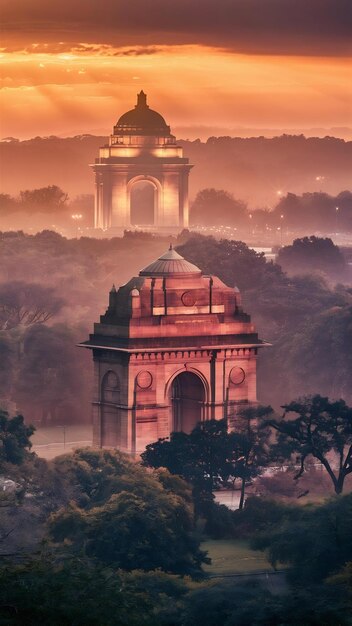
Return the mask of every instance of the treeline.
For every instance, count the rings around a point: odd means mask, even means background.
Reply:
[[[91,365],[89,352],[74,346],[87,338],[93,324],[105,310],[112,284],[123,284],[167,249],[170,238],[153,237],[149,234],[125,233],[124,238],[100,239],[67,239],[51,231],[44,231],[33,236],[20,233],[0,233],[0,370],[1,374],[0,397],[3,405],[25,411],[31,421],[51,423],[73,419],[88,420],[90,415]],[[272,343],[271,347],[262,350],[258,361],[259,399],[277,406],[285,402],[288,393],[290,397],[316,393],[336,398],[343,397],[351,403],[352,356],[349,347],[352,341],[350,273],[338,249],[328,240],[313,238],[299,240],[291,247],[284,248],[279,255],[281,265],[266,262],[264,256],[250,249],[243,242],[224,240],[220,241],[185,231],[174,242],[180,253],[207,273],[218,275],[229,286],[237,285],[243,295],[245,310],[250,313],[262,338]],[[346,287],[336,281],[346,280]]]
[[[190,226],[217,226],[236,228],[244,237],[261,233],[273,237],[281,230],[284,235],[292,232],[305,233],[311,231],[323,233],[350,232],[352,228],[352,192],[344,191],[335,196],[320,192],[304,193],[300,196],[292,193],[287,193],[273,203],[273,208],[252,209],[247,203],[237,199],[229,192],[223,189],[205,188],[198,192],[190,207]],[[86,194],[71,199],[62,189],[55,185],[46,187],[29,190],[22,190],[17,198],[4,194],[0,194],[0,217],[2,221],[2,227],[13,230],[22,229],[33,231],[51,227],[72,235],[82,235],[82,229],[94,227],[94,196]],[[142,222],[147,220],[143,217],[143,195],[138,199],[142,207],[140,211]]]
[[[286,193],[270,210],[266,208],[253,210],[242,201],[236,200],[232,194],[224,190],[205,188],[198,193],[190,208],[190,225],[211,226],[219,226],[236,228],[245,235],[259,233],[269,235],[271,231],[282,230],[286,235],[290,232],[299,232],[306,233],[311,231],[323,233],[350,232],[352,228],[352,192],[344,191],[333,197],[323,192],[304,193],[300,196],[292,193]]]
[[[34,232],[49,228],[53,228],[74,236],[80,233],[81,229],[94,227],[94,195],[82,194],[70,199],[67,193],[55,184],[50,186],[33,189],[26,189],[21,191],[17,197],[2,193],[0,195],[0,217],[2,229],[14,230],[21,229]]]
[[[190,178],[190,194],[193,199],[202,188],[214,188],[227,190],[237,198],[245,198],[250,207],[272,206],[277,200],[277,191],[281,190],[285,196],[288,190],[298,195],[308,190],[325,192],[335,197],[341,190],[350,188],[352,164],[352,143],[332,137],[318,138],[285,135],[271,139],[260,137],[249,138],[211,137],[206,142],[196,141],[180,141],[186,155],[194,166]],[[24,141],[12,140],[0,143],[3,178],[6,182],[5,193],[17,195],[20,189],[39,188],[55,183],[67,191],[71,197],[87,193],[89,189],[93,190],[93,174],[88,164],[93,163],[100,147],[106,143],[108,137],[84,135],[70,138],[38,137]]]
[[[241,476],[245,468],[239,454],[243,436],[251,441],[251,459],[258,459],[262,468],[262,447],[268,452],[267,440],[259,435],[261,427],[264,433],[270,425],[281,428],[280,438],[286,428],[286,442],[278,440],[276,454],[294,458],[297,449],[288,445],[293,433],[285,419],[272,419],[267,408],[253,408],[251,434],[235,430],[233,438],[221,422],[202,423],[175,448],[177,432],[170,442],[154,442],[142,459],[149,471],[116,450],[80,449],[47,462],[29,453],[32,428],[24,426],[22,417],[9,418],[0,413],[0,473],[8,478],[0,500],[3,513],[0,524],[0,619],[7,625],[36,624],[91,626],[123,624],[130,626],[215,626],[220,623],[232,626],[279,624],[283,626],[347,626],[351,625],[352,495],[346,495],[315,505],[303,506],[288,500],[249,497],[242,510],[232,511],[213,502],[209,480],[209,467],[214,470],[213,482],[223,474]],[[287,581],[276,594],[249,575],[247,580],[208,579],[203,567],[210,562],[200,540],[214,536],[219,539],[230,538],[249,543],[254,550],[266,550],[273,568],[285,566]],[[321,437],[319,446],[325,459],[333,447],[345,446],[350,471],[351,409],[342,402],[334,403],[315,397],[299,407],[296,403],[287,404],[286,411],[296,413],[301,424],[309,420]],[[155,450],[168,443],[172,445],[163,457],[166,464],[179,463],[169,471],[156,462]],[[316,452],[315,446],[307,447],[297,431],[297,442],[305,459]],[[203,481],[203,509],[199,507],[200,477]],[[326,413],[336,418],[332,433],[326,418]],[[246,472],[246,481],[253,481],[253,472]]]

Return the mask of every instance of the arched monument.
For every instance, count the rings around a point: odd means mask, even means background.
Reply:
[[[191,166],[188,159],[183,157],[183,148],[178,145],[163,117],[148,107],[146,94],[142,91],[138,94],[136,107],[122,115],[115,126],[109,140],[109,144],[100,148],[99,156],[91,166],[95,173],[96,192],[95,197],[95,228],[105,229],[132,227],[131,208],[135,187],[142,184],[152,187],[152,209],[147,220],[156,231],[179,229],[188,226],[188,177]]]
[[[258,349],[266,343],[259,339],[249,316],[242,310],[240,292],[224,284],[219,278],[202,274],[200,269],[186,260],[170,247],[166,253],[117,290],[113,287],[110,293],[108,309],[95,326],[89,341],[79,344],[93,351],[95,374],[93,407],[94,445],[102,447],[115,447],[132,454],[143,452],[146,445],[177,430],[189,432],[202,420],[227,418],[230,429],[238,408],[256,402],[256,365]]]

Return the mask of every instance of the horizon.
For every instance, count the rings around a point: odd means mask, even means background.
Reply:
[[[341,139],[346,142],[352,141],[352,127],[337,127],[325,128],[321,127],[305,128],[285,128],[281,127],[275,128],[250,128],[242,127],[221,129],[208,127],[190,127],[175,127],[170,130],[174,133],[178,141],[191,142],[200,141],[205,144],[209,138],[213,138],[220,139],[224,137],[229,137],[232,139],[248,139],[259,138],[272,139],[284,136],[289,136],[293,137],[302,136],[306,139],[332,137],[332,138]],[[107,128],[82,130],[80,129],[75,130],[71,129],[64,133],[53,134],[49,135],[39,135],[17,136],[11,135],[0,137],[0,143],[5,143],[13,141],[25,142],[39,138],[44,139],[56,138],[61,139],[71,139],[84,136],[99,137],[109,137],[112,133],[112,129]],[[188,133],[188,137],[181,136]]]
[[[4,34],[0,60],[3,67],[2,96],[2,124],[0,135],[26,138],[32,136],[69,135],[77,129],[83,134],[96,129],[111,129],[117,118],[134,106],[136,93],[142,88],[147,92],[151,108],[160,112],[173,129],[183,129],[193,137],[204,128],[212,135],[232,133],[232,129],[325,129],[352,127],[352,87],[349,79],[351,47],[348,24],[348,4],[343,1],[338,12],[333,0],[298,0],[283,7],[280,0],[266,0],[266,10],[262,11],[262,1],[223,0],[220,7],[212,0],[204,0],[202,12],[196,0],[181,0],[176,6],[156,0],[148,13],[142,0],[136,0],[132,5],[125,0],[106,0],[104,12],[80,0],[74,3],[34,0],[29,11],[25,0],[10,3],[2,0]]]

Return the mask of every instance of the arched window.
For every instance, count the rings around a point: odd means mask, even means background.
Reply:
[[[105,402],[118,403],[120,398],[120,385],[119,380],[117,375],[114,371],[110,370],[105,375],[102,382],[102,401]]]
[[[121,422],[119,405],[120,401],[120,383],[117,374],[111,370],[105,374],[102,381],[101,398],[101,445],[108,447],[119,447],[121,444]]]

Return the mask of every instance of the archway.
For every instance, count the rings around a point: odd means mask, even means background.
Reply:
[[[182,372],[173,380],[170,390],[170,395],[172,410],[172,431],[181,431],[189,434],[193,430],[197,423],[204,419],[205,388],[201,378],[192,372]]]
[[[130,191],[130,220],[132,225],[154,225],[156,212],[157,200],[157,189],[154,183],[148,180],[139,180],[134,182]]]
[[[120,413],[118,405],[120,401],[120,385],[118,377],[116,373],[112,371],[108,371],[105,375],[102,381],[101,388],[101,446],[116,447],[121,445],[121,426]]]

